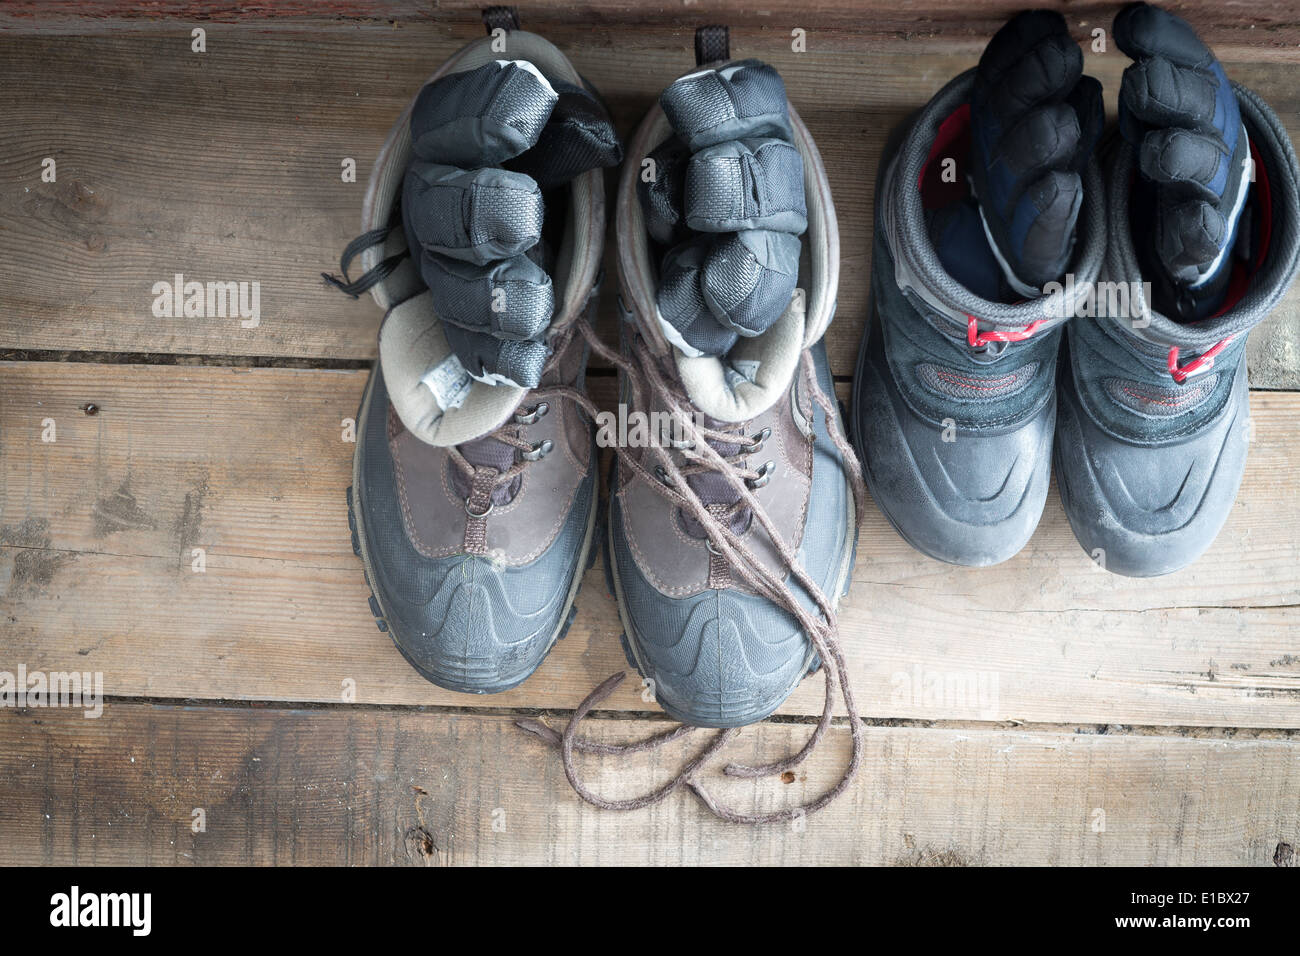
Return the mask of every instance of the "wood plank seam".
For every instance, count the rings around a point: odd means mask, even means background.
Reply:
[[[1198,739],[1300,741],[1300,728],[1293,727],[1111,724],[1092,725],[1074,722],[1000,720],[931,720],[891,717],[860,717],[863,727],[945,731],[975,730],[987,732],[1008,731],[1027,733],[1066,734],[1073,736],[1108,736]],[[102,699],[106,713],[113,704],[168,707],[200,705],[216,709],[234,711],[265,711],[268,707],[287,712],[344,712],[514,718],[529,717],[553,722],[557,729],[576,711],[564,708],[480,705],[469,702],[457,705],[427,704],[383,704],[368,702],[344,703],[331,701],[234,699],[105,694]],[[663,713],[597,709],[589,712],[589,719],[617,726],[618,722],[675,726],[677,722]],[[776,714],[762,721],[763,725],[813,728],[818,722],[816,715]],[[22,705],[14,712],[29,715],[52,709]],[[847,729],[847,717],[835,716],[832,727]]]

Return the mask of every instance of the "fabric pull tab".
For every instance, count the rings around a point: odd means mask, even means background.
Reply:
[[[482,19],[489,36],[497,28],[509,31],[521,29],[517,8],[503,5],[495,5],[484,8],[481,12]]]
[[[729,41],[729,27],[720,25],[698,27],[695,33],[695,54],[697,66],[719,61],[725,61],[730,59]]]
[[[467,553],[480,556],[487,554],[487,519],[493,509],[492,494],[500,474],[494,467],[480,467],[475,469],[470,492],[465,505],[467,515],[464,539],[464,546]]]

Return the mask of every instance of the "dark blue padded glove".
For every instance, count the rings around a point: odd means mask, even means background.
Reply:
[[[972,183],[984,234],[999,265],[1004,290],[998,298],[1012,300],[1040,295],[1045,284],[1059,280],[1069,264],[1083,192],[1082,173],[1099,140],[1104,118],[1100,83],[1082,73],[1082,54],[1059,12],[1038,10],[1019,13],[998,31],[987,46],[978,65],[971,103]],[[958,265],[970,272],[971,260],[965,252],[980,258],[971,232],[972,212],[958,209],[954,218],[945,218],[942,231],[958,244],[948,251],[936,241],[942,261],[968,259]]]
[[[1159,310],[1179,320],[1196,320],[1213,314],[1223,302],[1231,272],[1232,250],[1249,187],[1249,146],[1235,95],[1222,66],[1183,19],[1156,7],[1140,2],[1124,8],[1113,21],[1117,46],[1135,61],[1124,72],[1119,100],[1120,131],[1138,151],[1139,173],[1152,188],[1134,191],[1134,237]]]

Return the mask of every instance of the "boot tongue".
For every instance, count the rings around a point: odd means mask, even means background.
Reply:
[[[516,451],[513,447],[489,435],[460,444],[456,447],[464,457],[475,469],[490,468],[502,473],[514,464]],[[517,477],[507,485],[499,486],[492,491],[491,500],[494,505],[503,505],[509,503],[519,491],[521,479]],[[451,478],[457,494],[468,498],[472,489],[472,480],[458,468],[452,467]]]
[[[723,474],[716,471],[711,470],[687,476],[687,483],[714,517],[720,517],[731,509],[740,500],[740,496]],[[735,455],[741,450],[741,443],[707,439],[709,445],[723,458]],[[707,538],[706,532],[694,516],[681,511],[682,526],[692,537]],[[729,522],[732,533],[741,534],[749,523],[750,517],[748,508],[736,509]],[[702,415],[700,420],[704,427],[717,430],[729,424]]]

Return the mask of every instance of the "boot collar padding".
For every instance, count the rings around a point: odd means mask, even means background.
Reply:
[[[1107,235],[1103,187],[1098,162],[1091,158],[1084,173],[1084,196],[1079,219],[1079,237],[1069,268],[1075,282],[1064,284],[1065,298],[1047,295],[1014,304],[989,301],[971,292],[944,269],[931,242],[926,224],[923,198],[918,183],[931,157],[931,149],[944,123],[971,99],[976,71],[973,67],[950,81],[922,108],[884,171],[879,197],[884,233],[895,263],[895,280],[901,290],[912,290],[917,300],[933,311],[943,327],[953,324],[952,335],[965,341],[972,316],[981,330],[1016,334],[1030,327],[1043,331],[1067,321],[1084,303],[1083,297],[1100,273]]]
[[[431,292],[425,291],[397,305],[386,316],[380,332],[380,361],[391,402],[407,430],[425,442],[439,446],[455,445],[483,436],[503,423],[520,403],[528,389],[471,381],[457,406],[443,409],[434,398],[434,392],[421,381],[430,369],[458,367],[439,322],[432,320]]]

